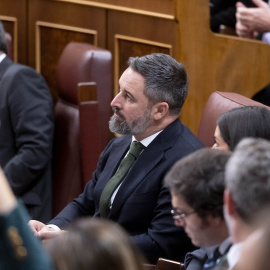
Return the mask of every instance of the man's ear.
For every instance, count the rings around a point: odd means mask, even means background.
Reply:
[[[154,120],[158,121],[159,120],[167,114],[169,110],[169,106],[168,103],[164,102],[160,102],[156,104],[153,107],[153,114]]]
[[[235,214],[235,204],[230,191],[227,189],[225,189],[224,194],[224,203],[227,210],[228,215],[232,216],[233,215]]]

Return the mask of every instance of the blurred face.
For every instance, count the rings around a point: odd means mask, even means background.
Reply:
[[[222,150],[229,150],[229,146],[228,145],[223,139],[221,135],[221,134],[218,124],[215,130],[214,136],[215,142],[213,146],[212,147],[212,148]]]
[[[114,114],[111,118],[109,123],[110,129],[113,132],[123,134],[130,134],[134,135],[137,134],[136,138],[141,137],[143,138],[145,132],[152,122],[151,111],[148,104],[148,99],[144,93],[145,83],[144,77],[130,68],[128,68],[122,75],[119,81],[120,90],[119,92],[112,101],[111,104]]]
[[[220,227],[220,218],[215,218],[211,216],[206,217],[205,221],[201,219],[195,211],[189,206],[181,195],[174,195],[172,192],[172,205],[175,211],[179,214],[186,214],[186,216],[180,220],[175,220],[175,226],[182,226],[187,234],[191,239],[192,243],[196,246],[210,246],[220,243],[217,240],[217,236],[220,232],[219,225]]]

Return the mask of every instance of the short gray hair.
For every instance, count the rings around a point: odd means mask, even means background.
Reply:
[[[270,142],[264,139],[247,138],[240,141],[228,162],[225,171],[225,176],[226,188],[229,189],[235,204],[236,211],[241,218],[248,224],[253,221],[258,211],[270,204]]]
[[[141,74],[145,79],[145,89],[144,94],[148,97],[150,105],[153,105],[159,102],[167,102],[169,106],[169,111],[171,115],[179,115],[188,93],[188,78],[187,73],[183,65],[167,54],[157,53],[152,54],[140,57],[130,57],[128,62],[130,67],[135,71]]]

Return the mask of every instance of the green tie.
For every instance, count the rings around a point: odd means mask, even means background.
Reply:
[[[107,217],[110,211],[110,201],[111,197],[115,190],[123,180],[127,174],[132,165],[134,164],[137,158],[141,152],[145,147],[139,142],[135,141],[133,141],[130,147],[129,152],[126,156],[121,162],[118,169],[114,175],[109,181],[106,185],[101,195],[99,207],[100,209],[100,215],[103,217]]]

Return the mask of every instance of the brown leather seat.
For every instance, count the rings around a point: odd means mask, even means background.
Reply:
[[[108,121],[111,113],[110,104],[113,95],[112,86],[112,60],[110,52],[86,43],[71,42],[65,48],[62,53],[57,67],[58,99],[55,106],[55,134],[53,158],[53,215],[55,215],[60,211],[71,201],[81,193],[85,184],[83,174],[81,148],[79,104],[78,91],[78,83],[95,81],[97,85],[98,95],[98,102],[103,105],[95,108],[98,111],[94,117],[99,116],[98,122],[101,130],[100,134],[101,146],[107,143],[110,137],[110,133],[108,127]],[[88,119],[90,125],[92,118]],[[94,131],[88,130],[90,134]]]
[[[97,99],[97,92],[96,83],[90,82],[92,83],[79,83],[78,89],[79,93],[79,101],[80,131],[80,139],[81,155],[83,179],[84,185],[91,179],[91,176],[96,167],[99,157],[103,149],[102,145],[101,136],[101,132],[99,114],[99,105]],[[91,121],[88,120],[91,119]]]
[[[205,146],[210,147],[214,144],[214,134],[217,123],[219,116],[231,109],[236,107],[247,106],[261,106],[266,107],[270,109],[269,107],[239,94],[231,92],[222,92],[216,91],[211,94],[204,108],[201,118],[198,133],[198,137]]]

